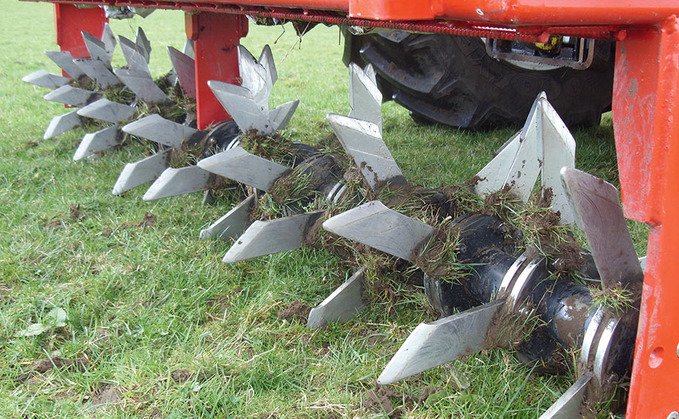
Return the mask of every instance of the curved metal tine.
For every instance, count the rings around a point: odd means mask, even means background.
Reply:
[[[74,63],[74,57],[67,51],[46,51],[45,53],[53,62],[73,79],[76,79],[86,74]]]
[[[479,352],[485,348],[487,335],[493,320],[505,304],[505,300],[498,300],[431,322],[422,323],[415,328],[387,365],[377,380],[378,384],[385,385],[419,373],[474,353]]]
[[[155,180],[169,167],[171,149],[167,149],[133,163],[126,164],[119,176],[112,190],[112,195],[119,195],[137,187]]]
[[[348,116],[354,118],[370,122],[378,126],[381,135],[382,129],[382,117],[381,106],[383,97],[377,86],[374,70],[371,65],[367,65],[365,69],[361,69],[356,63],[350,63],[349,67],[350,79],[350,100],[351,110]]]
[[[227,240],[236,238],[244,232],[248,228],[251,223],[250,219],[256,198],[256,194],[251,194],[244,200],[215,222],[200,232],[200,239],[220,239]]]
[[[195,192],[202,191],[210,188],[212,174],[196,166],[187,166],[180,168],[168,168],[156,179],[143,196],[143,200],[148,201]]]
[[[153,114],[132,122],[121,128],[126,133],[150,140],[154,142],[176,148],[192,136],[199,132],[199,131],[186,125],[181,124],[168,120],[157,114]]]
[[[172,47],[167,47],[168,53],[181,88],[185,96],[196,99],[195,80],[195,60],[188,55],[183,53]]]
[[[540,416],[540,419],[568,419],[582,417],[581,409],[582,407],[584,394],[587,387],[592,380],[593,376],[593,372],[588,372],[578,379],[545,413]]]
[[[48,126],[43,136],[43,139],[47,140],[82,125],[82,118],[77,114],[77,109],[70,112],[53,117]]]
[[[223,258],[223,262],[230,263],[262,256],[296,249],[304,246],[307,230],[325,213],[325,209],[267,221],[255,221],[236,241]]]
[[[78,115],[89,118],[96,119],[113,123],[119,123],[129,119],[134,115],[136,111],[134,107],[110,101],[106,99],[102,98],[82,108],[77,111]]]
[[[372,201],[330,218],[323,223],[323,228],[333,233],[369,246],[381,251],[408,261],[412,261],[415,252],[421,244],[430,238],[434,231],[431,226],[406,216],[388,208],[379,201]]]
[[[80,107],[84,106],[98,96],[97,94],[89,90],[73,87],[67,84],[58,88],[54,91],[50,92],[43,96],[45,100],[61,103],[66,105]]]
[[[273,125],[269,120],[269,108],[258,105],[250,91],[244,87],[217,81],[211,80],[208,85],[224,108],[233,118],[243,133],[253,129],[262,135],[272,135],[275,131]]]
[[[562,168],[561,173],[562,180],[576,214],[577,225],[585,234],[604,287],[609,289],[621,285],[625,287],[631,286],[640,289],[643,282],[643,271],[634,247],[620,203],[617,189],[612,185],[596,177],[573,168]]]
[[[69,78],[50,73],[46,71],[41,69],[22,77],[22,81],[41,87],[53,90],[63,86],[69,83],[70,79]]]
[[[312,329],[318,329],[323,327],[330,322],[340,322],[347,321],[362,311],[365,307],[365,303],[362,296],[364,285],[364,272],[365,268],[361,268],[331,294],[322,302],[310,311],[307,321],[307,326]]]
[[[560,212],[560,224],[569,225],[574,223],[575,219],[573,211],[561,181],[560,171],[564,167],[575,167],[576,142],[563,121],[547,99],[546,95],[543,91],[536,100],[534,117],[540,122],[529,125],[525,130],[535,130],[537,135],[538,159],[542,162],[541,177],[543,190],[551,189],[552,193],[551,208],[556,212]]]
[[[96,153],[109,149],[121,144],[122,138],[117,124],[93,133],[86,133],[74,154],[73,159],[75,161],[90,157]]]
[[[379,127],[375,124],[336,114],[329,114],[327,118],[329,123],[345,150],[352,158],[371,188],[375,190],[386,183],[397,184],[406,184],[405,180],[400,169],[390,153],[381,136]]]
[[[259,190],[268,191],[280,177],[290,172],[290,168],[249,153],[239,146],[238,146],[201,160],[196,164],[201,168],[207,171],[236,181],[252,187]]]

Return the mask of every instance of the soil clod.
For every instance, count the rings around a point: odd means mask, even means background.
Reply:
[[[296,300],[286,305],[279,311],[277,316],[281,319],[291,321],[297,321],[305,325],[310,311],[310,307],[306,304],[298,300]]]

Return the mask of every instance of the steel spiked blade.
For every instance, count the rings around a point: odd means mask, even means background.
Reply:
[[[150,41],[141,27],[138,27],[136,32],[135,39],[136,50],[144,57],[146,63],[150,63],[151,51],[152,50]]]
[[[122,140],[117,124],[93,133],[86,133],[75,152],[73,158],[74,162],[91,156],[98,152],[106,150],[121,144]]]
[[[51,92],[44,95],[44,99],[46,100],[64,104],[70,106],[81,107],[86,105],[98,97],[98,94],[91,91],[70,86],[71,85],[64,85]]]
[[[323,229],[374,248],[381,251],[408,261],[412,261],[414,254],[418,249],[435,231],[431,226],[406,216],[388,208],[379,201],[372,201],[330,218],[323,223]]]
[[[483,349],[486,342],[486,336],[494,318],[504,306],[504,300],[497,300],[460,313],[431,322],[422,323],[416,327],[389,362],[377,380],[379,384],[385,385],[422,372],[440,365],[456,360],[473,353],[479,352]]]
[[[593,373],[590,372],[585,374],[576,381],[546,412],[541,415],[539,419],[568,419],[581,417],[581,410],[585,392],[593,377]]]
[[[284,127],[289,121],[297,106],[297,101],[287,103],[272,110],[269,109],[269,96],[278,76],[270,49],[267,45],[263,50],[260,61],[255,60],[251,53],[239,45],[239,66],[242,82],[240,86],[213,80],[207,82],[210,88],[227,112],[234,118],[240,129],[244,132],[254,129],[261,135],[272,135],[277,130]]]
[[[155,180],[169,167],[169,163],[171,150],[167,149],[133,163],[126,164],[119,176],[112,190],[112,195],[119,195],[144,184]]]
[[[266,221],[255,221],[236,241],[223,258],[223,262],[232,263],[261,256],[297,249],[304,245],[305,234],[310,226],[314,224],[319,217],[324,214],[326,210],[321,210],[308,213],[295,215],[288,217]]]
[[[109,25],[105,23],[102,39],[98,39],[92,35],[86,32],[82,32],[83,40],[92,60],[100,61],[110,68],[112,58],[116,43],[115,37]]]
[[[222,240],[234,239],[241,235],[248,228],[251,223],[250,219],[256,198],[256,194],[252,194],[215,222],[200,232],[200,239],[224,239]]]
[[[299,104],[299,100],[295,100],[293,101],[287,102],[272,109],[269,114],[269,118],[274,131],[285,129],[296,110]]]
[[[104,46],[104,50],[106,51],[108,56],[111,57],[108,61],[110,63],[112,59],[114,52],[116,44],[116,39],[113,30],[108,22],[104,24],[101,38],[100,39]]]
[[[96,84],[105,89],[120,84],[120,80],[116,76],[104,62],[98,60],[86,59],[76,59],[74,61],[78,66],[90,79],[94,80]]]
[[[312,329],[318,329],[324,327],[328,322],[346,321],[352,318],[365,308],[365,303],[362,297],[363,289],[364,273],[365,269],[361,268],[355,273],[322,302],[310,311],[307,322],[307,326]]]
[[[158,87],[150,75],[150,74],[143,71],[138,71],[130,69],[117,69],[113,71],[117,77],[129,88],[134,92],[136,96],[145,102],[151,104],[164,104],[171,103],[171,99]]]
[[[348,116],[357,119],[369,122],[378,126],[380,134],[382,130],[382,114],[381,109],[382,99],[382,95],[377,86],[375,73],[371,65],[366,65],[366,69],[361,69],[356,63],[350,63],[349,67],[350,102],[351,110]]]
[[[195,48],[193,40],[187,38],[184,44],[182,49],[182,53],[195,60]]]
[[[258,104],[250,90],[244,87],[222,82],[211,80],[208,85],[219,101],[226,110],[234,119],[242,131],[246,132],[253,129],[263,135],[271,135],[276,131],[269,119],[269,111],[268,107]]]
[[[577,215],[577,224],[585,233],[604,287],[609,289],[617,286],[621,286],[635,290],[640,290],[644,275],[632,240],[627,225],[620,203],[617,189],[612,185],[596,177],[576,169],[564,168],[560,171],[563,182]]]
[[[125,37],[119,35],[119,40],[122,52],[127,64],[127,68],[135,72],[142,72],[150,75],[150,70],[148,66],[148,58],[141,49],[139,45]]]
[[[154,104],[171,102],[170,98],[158,87],[151,76],[150,70],[148,66],[148,57],[144,55],[144,47],[121,36],[120,39],[121,49],[127,62],[127,68],[114,70],[115,75],[142,100],[148,103]]]
[[[261,107],[268,109],[269,105],[268,102],[271,91],[277,79],[277,72],[271,51],[268,45],[264,47],[259,61],[255,60],[254,56],[244,47],[239,45],[238,49],[239,57],[238,61],[242,86],[250,92],[255,103]]]
[[[153,183],[144,195],[143,200],[148,201],[205,190],[210,187],[211,179],[213,175],[197,166],[188,166],[180,168],[167,168]]]
[[[74,58],[69,51],[46,51],[45,53],[51,60],[72,78],[76,79],[86,74],[80,69],[78,65],[74,63]]]
[[[65,85],[69,83],[70,79],[69,78],[49,73],[44,70],[38,70],[23,77],[22,81],[38,86],[53,90]]]
[[[129,119],[136,113],[135,107],[111,101],[107,99],[102,98],[78,110],[77,113],[81,116],[113,123],[119,123]]]
[[[335,114],[329,114],[327,119],[346,152],[350,155],[373,191],[389,182],[395,185],[407,183],[401,171],[388,149],[382,138],[379,126],[373,123]]]
[[[575,151],[575,141],[563,122],[548,101],[545,94],[541,93],[535,100],[523,129],[515,135],[500,149],[495,158],[476,174],[479,180],[475,187],[476,194],[485,195],[509,188],[512,193],[526,203],[532,192],[538,176],[541,176],[543,189],[551,189],[553,194],[551,206],[554,211],[561,214],[560,224],[573,224],[573,214],[565,193],[559,181],[559,172],[563,166],[574,167]]]
[[[185,96],[196,99],[195,63],[195,60],[188,55],[183,53],[172,47],[168,47],[167,49],[180,86]]]
[[[125,125],[122,129],[126,133],[150,140],[154,142],[176,148],[194,135],[199,131],[188,126],[168,120],[157,114],[150,115]]]
[[[264,70],[264,75],[267,81],[267,86],[271,85],[271,88],[276,83],[278,79],[278,75],[275,63],[272,52],[269,45],[265,45],[259,58],[258,62]],[[240,54],[240,48],[239,51]]]
[[[526,137],[533,135],[537,136],[538,158],[541,163],[541,182],[543,190],[551,189],[553,193],[551,207],[554,211],[560,213],[560,223],[564,225],[573,224],[574,218],[573,211],[562,185],[560,173],[563,167],[574,168],[575,161],[576,142],[565,124],[548,101],[544,92],[538,96],[534,105],[533,119],[529,118],[524,129]]]
[[[48,126],[43,136],[44,139],[49,139],[82,125],[82,118],[77,113],[77,109],[70,112],[53,117]]]
[[[207,171],[247,185],[260,190],[268,191],[280,177],[290,172],[290,168],[249,153],[239,146],[238,146],[201,160],[197,163],[199,167]]]

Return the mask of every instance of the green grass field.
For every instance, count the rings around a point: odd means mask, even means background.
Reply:
[[[227,212],[235,202],[223,197],[215,205],[203,206],[199,194],[143,203],[144,187],[117,198],[110,191],[124,163],[140,159],[145,148],[131,145],[88,162],[72,162],[72,154],[85,131],[78,129],[46,141],[41,136],[53,115],[65,112],[62,106],[41,99],[47,91],[21,82],[21,77],[38,69],[58,70],[42,51],[55,49],[51,4],[0,0],[0,128],[0,417],[389,417],[537,417],[569,386],[569,376],[536,376],[508,351],[492,350],[383,388],[376,387],[377,376],[411,330],[421,321],[435,319],[421,290],[392,281],[393,296],[375,296],[367,309],[353,320],[312,332],[300,321],[280,314],[295,301],[314,307],[352,273],[339,259],[323,250],[302,250],[227,266],[220,261],[230,243],[198,240],[199,229]],[[347,70],[340,61],[342,46],[338,28],[317,27],[300,41],[291,27],[253,27],[244,43],[256,56],[266,43],[272,46],[280,78],[271,101],[274,105],[299,97],[301,104],[284,136],[311,144],[329,135],[325,114],[349,112]],[[507,129],[483,134],[417,125],[394,103],[383,105],[385,139],[408,179],[430,187],[460,183],[474,175],[513,132]],[[183,14],[161,10],[148,18],[111,22],[115,32],[131,38],[140,24],[153,42],[152,69],[159,76],[171,68],[164,46],[184,44]],[[574,132],[578,145],[577,166],[615,183],[617,175],[612,127],[608,116],[600,127]],[[634,226],[639,252],[644,253],[644,227]],[[115,63],[123,65],[118,49]]]

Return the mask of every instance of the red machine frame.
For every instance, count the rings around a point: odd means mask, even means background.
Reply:
[[[647,261],[627,413],[628,418],[666,418],[679,411],[679,307],[674,299],[679,297],[679,265],[672,262],[679,254],[679,5],[676,0],[630,0],[622,3],[616,0],[432,0],[239,0],[237,4],[202,0],[47,0],[56,3],[57,41],[62,50],[69,50],[76,58],[87,55],[80,36],[82,29],[99,36],[106,20],[100,8],[76,8],[73,4],[131,6],[201,11],[197,14],[187,14],[186,25],[187,36],[195,41],[198,119],[200,128],[227,118],[205,82],[214,79],[230,82],[238,79],[237,50],[239,39],[247,34],[247,23],[243,14],[331,23],[534,41],[544,41],[551,34],[617,39],[613,103],[613,117],[623,205],[627,217],[651,225]]]

